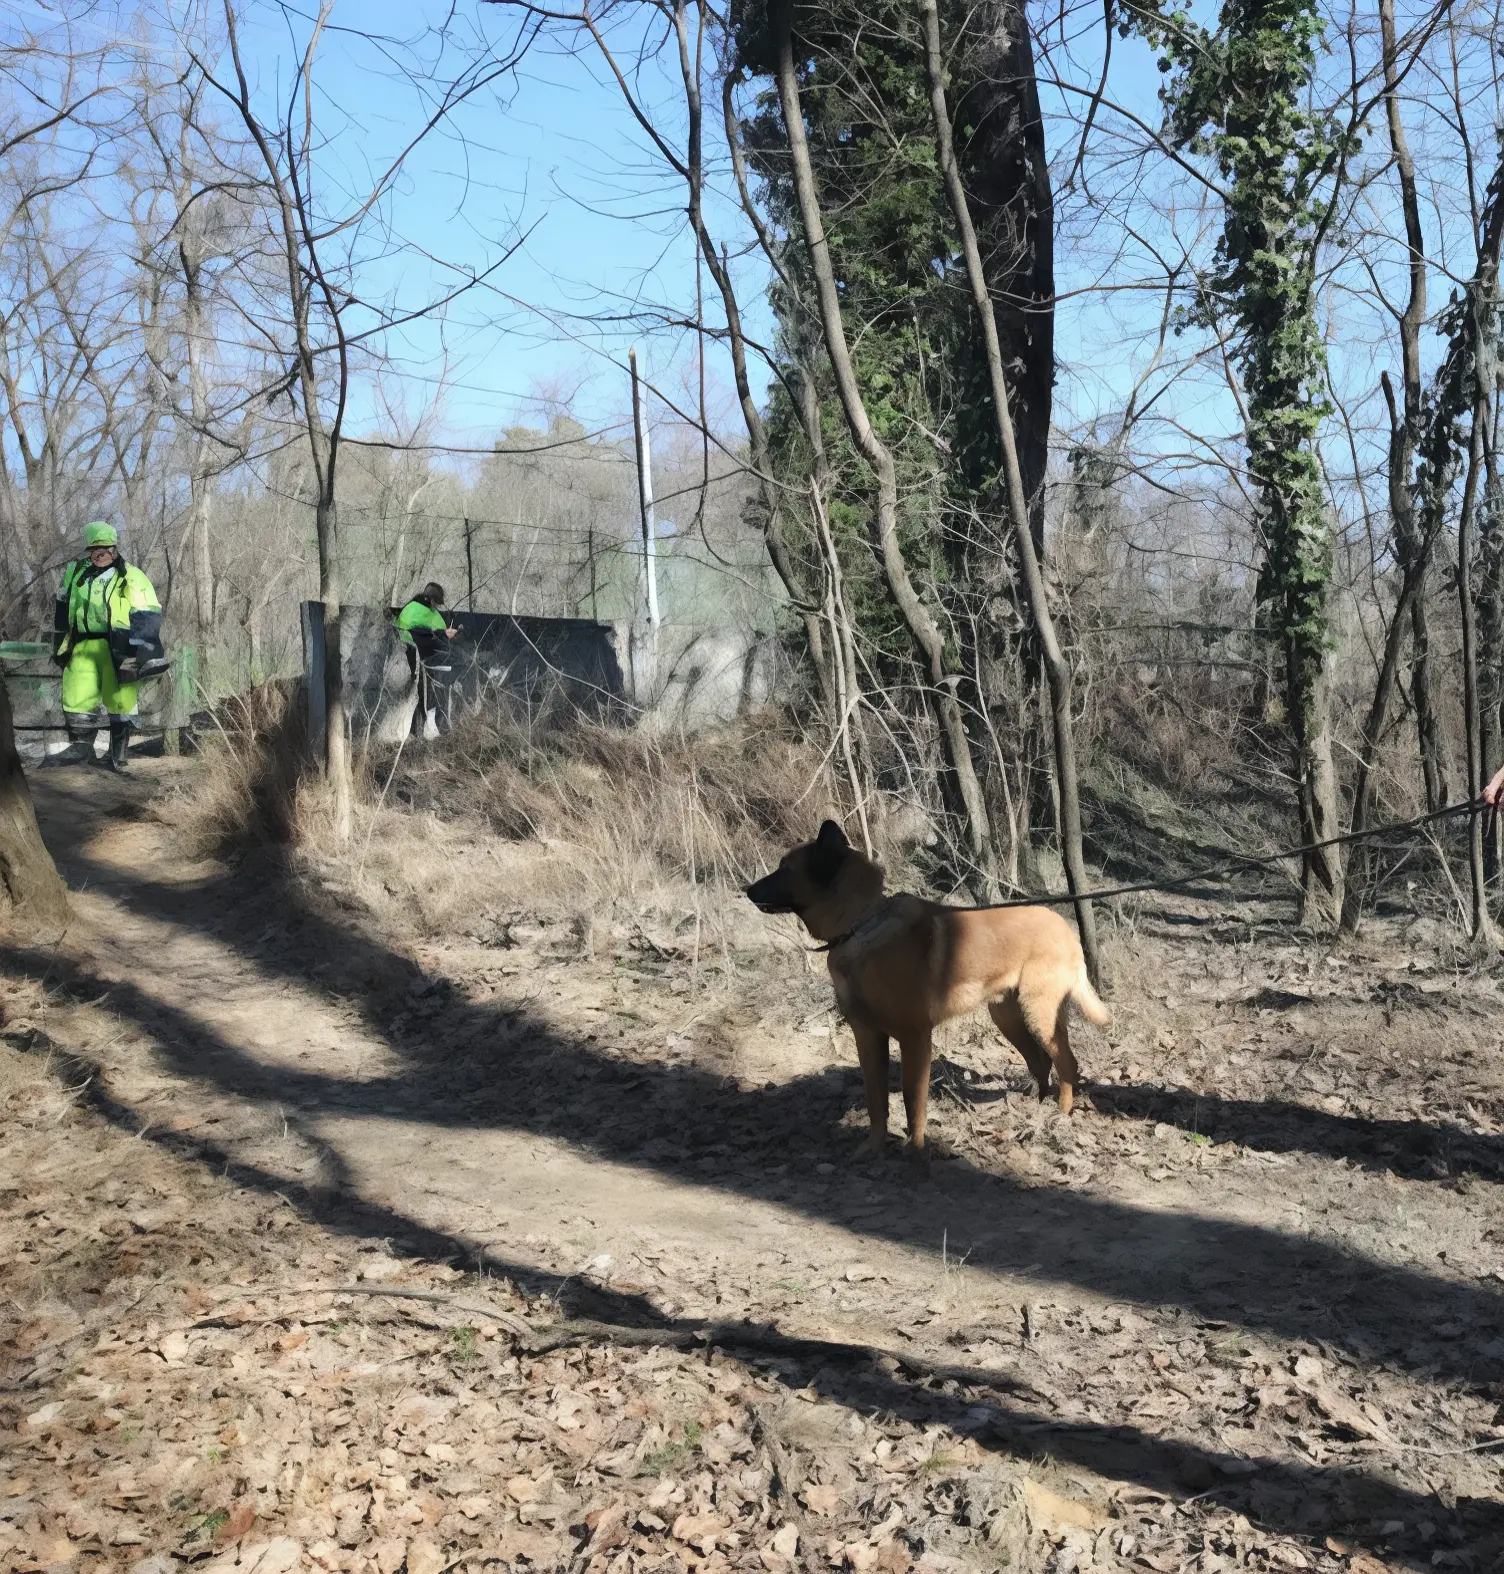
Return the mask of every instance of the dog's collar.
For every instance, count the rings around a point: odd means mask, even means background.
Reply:
[[[847,943],[869,925],[885,913],[889,902],[885,901],[871,911],[845,932],[811,949],[817,954],[823,952],[831,952]]]

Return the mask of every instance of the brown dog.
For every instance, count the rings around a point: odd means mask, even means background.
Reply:
[[[1019,1050],[1045,1099],[1054,1068],[1060,1109],[1070,1112],[1079,1073],[1066,1030],[1072,1002],[1088,1020],[1104,1028],[1112,1019],[1089,981],[1079,940],[1066,919],[1044,907],[954,909],[907,893],[884,897],[884,870],[851,847],[841,827],[827,819],[815,840],[792,849],[773,872],[747,887],[746,895],[765,913],[794,913],[816,939],[825,941],[837,1003],[855,1033],[870,1123],[869,1150],[881,1153],[887,1136],[889,1043],[898,1039],[909,1142],[917,1156],[924,1146],[933,1028],[985,1004],[998,1028]]]

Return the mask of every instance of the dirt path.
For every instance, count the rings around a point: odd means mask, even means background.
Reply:
[[[1033,1545],[1040,1567],[1495,1567],[1504,1559],[1500,1461],[1504,1399],[1504,1004],[1496,987],[1397,942],[1332,959],[1210,904],[1143,913],[1111,939],[1118,986],[1111,1043],[1081,1029],[1094,1106],[1068,1122],[1027,1099],[1023,1072],[976,1025],[945,1043],[934,1127],[944,1154],[929,1185],[910,1185],[900,1164],[853,1166],[860,1084],[819,968],[793,946],[709,967],[669,940],[630,936],[608,948],[517,911],[417,952],[372,933],[361,913],[314,905],[273,876],[184,862],[150,803],[172,780],[169,761],[128,782],[81,770],[45,774],[37,789],[44,828],[74,890],[78,923],[55,952],[6,952],[6,970],[50,991],[46,1025],[18,1047],[51,1049],[98,1118],[270,1198],[365,1251],[482,1272],[632,1324],[752,1323],[791,1336],[891,1351],[874,1369],[894,1390],[853,1396],[840,1356],[787,1371],[846,1408],[911,1412],[917,1391],[938,1424],[994,1460],[1047,1462],[1055,1483],[1087,1503],[1148,1502],[1150,1529],[1084,1543],[1043,1514]]]

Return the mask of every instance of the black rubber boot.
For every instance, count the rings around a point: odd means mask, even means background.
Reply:
[[[116,772],[126,772],[129,768],[128,748],[132,724],[127,720],[123,721],[112,719],[110,725],[109,765]]]
[[[46,757],[44,764],[49,768],[63,767],[79,764],[92,764],[94,760],[94,730],[79,731],[69,728],[69,742],[67,747]]]

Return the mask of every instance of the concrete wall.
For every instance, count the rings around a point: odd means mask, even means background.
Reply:
[[[662,625],[654,634],[643,625],[617,625],[626,656],[624,664],[632,677],[632,695],[640,709],[639,725],[657,731],[696,731],[730,722],[770,702],[775,695],[779,655],[776,640],[754,638],[736,629],[708,632],[671,624]]]
[[[665,624],[654,635],[641,625],[458,612],[450,615],[461,636],[453,642],[454,706],[457,712],[502,695],[540,710],[561,703],[588,715],[664,730],[697,730],[729,722],[772,700],[777,680],[777,643],[733,630],[711,632]],[[395,742],[407,733],[416,702],[416,686],[387,610],[346,607],[341,625],[347,704],[355,738]],[[310,601],[303,608],[305,662],[316,709],[322,684],[322,606]],[[309,718],[314,736],[321,732],[321,715]]]

